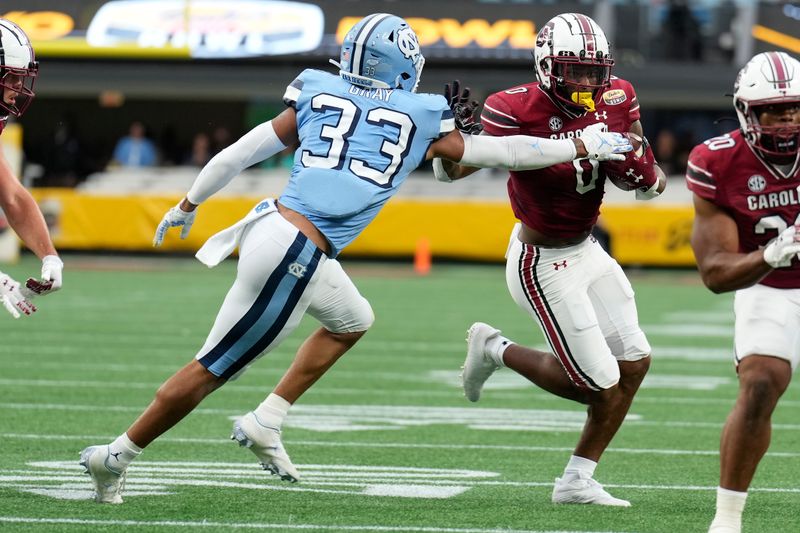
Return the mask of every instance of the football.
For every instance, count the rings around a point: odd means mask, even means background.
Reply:
[[[608,161],[600,163],[609,181],[618,188],[625,191],[631,191],[637,189],[633,184],[622,178],[629,167],[629,159],[641,157],[644,153],[644,141],[642,137],[629,131],[626,135],[630,140],[634,150],[626,155],[626,161]]]

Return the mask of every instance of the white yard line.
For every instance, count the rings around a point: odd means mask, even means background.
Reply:
[[[78,412],[95,412],[99,409],[97,405],[33,403],[0,402],[0,409],[21,410],[40,410]],[[627,420],[626,424],[633,425],[675,427],[716,428],[722,427],[724,421],[715,422],[644,420]],[[193,414],[211,415],[238,416],[242,414],[241,410],[202,408],[194,409]],[[131,407],[125,406],[103,405],[102,410],[113,412],[126,412],[137,413],[141,412],[144,406]],[[695,402],[678,401],[674,403],[690,403],[699,405],[708,404],[718,404],[733,405],[733,399],[725,401],[711,401],[699,400]],[[800,424],[773,423],[773,429],[784,430],[800,430]],[[482,408],[454,407],[445,409],[451,409],[455,412],[462,409],[474,409],[476,421],[469,423],[474,425],[477,421]],[[319,406],[304,406],[305,410],[296,410],[295,419],[301,416],[310,408]],[[366,420],[371,417],[366,413],[362,415],[349,415],[353,418],[362,418]],[[779,404],[788,407],[799,402],[784,401]],[[331,406],[334,411],[337,407],[344,410],[352,407],[347,405]],[[516,409],[521,413],[528,410],[524,409]],[[568,410],[563,410],[564,414],[573,412]],[[636,399],[637,403],[647,398]],[[666,397],[662,402],[670,402]],[[452,423],[464,423],[462,420]],[[446,420],[438,423],[447,423]],[[514,413],[513,409],[508,411]]]
[[[83,519],[73,518],[36,518],[5,516],[0,516],[0,523],[50,524],[86,526],[118,526],[151,528],[156,527],[197,528],[254,529],[287,531],[291,530],[318,531],[370,531],[399,533],[403,532],[418,533],[497,533],[501,531],[505,533],[581,533],[577,530],[567,531],[519,530],[504,529],[466,528],[453,528],[384,526],[376,524],[368,525],[326,525],[304,524],[250,523],[234,523],[203,521],[172,521],[112,520]],[[600,532],[585,532],[589,533],[602,533]]]
[[[560,453],[573,451],[574,447],[567,446],[559,447],[516,445],[493,445],[402,443],[379,443],[351,441],[329,441],[295,440],[283,440],[287,446],[355,447],[372,448],[433,449],[460,450],[475,450],[486,451],[491,450],[529,452],[556,452]],[[34,440],[57,440],[76,441],[86,443],[110,441],[117,437],[112,435],[46,435],[11,433],[0,433],[0,438],[5,439]],[[642,455],[697,456],[718,456],[718,450],[688,450],[668,449],[622,448],[610,447],[607,451],[611,453]],[[219,444],[230,446],[231,440],[222,438],[217,439],[209,438],[185,438],[164,436],[159,438],[159,442],[170,443]],[[768,451],[766,455],[771,457],[792,458],[800,457],[800,452],[776,452]]]

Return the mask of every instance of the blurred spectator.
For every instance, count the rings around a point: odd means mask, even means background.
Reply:
[[[209,162],[212,157],[211,146],[211,141],[209,137],[206,133],[200,132],[195,135],[192,142],[192,145],[188,154],[183,160],[183,164],[192,166],[203,167]]]
[[[140,121],[135,121],[130,125],[129,134],[118,141],[114,149],[112,163],[125,167],[136,167],[153,166],[157,164],[157,153],[155,145],[145,134],[145,127]]]
[[[43,162],[44,172],[42,178],[42,185],[60,187],[74,187],[78,182],[82,172],[81,163],[81,147],[75,132],[73,122],[70,118],[65,117],[58,121],[55,129],[45,152]]]
[[[212,134],[211,147],[210,149],[212,157],[231,144],[231,134],[227,127],[221,126],[215,128]]]
[[[682,168],[678,144],[678,140],[674,132],[668,129],[662,129],[658,134],[653,145],[655,158],[666,175],[682,174],[686,168]]]
[[[682,61],[701,61],[703,55],[700,25],[691,10],[686,0],[669,0],[666,15],[664,19],[659,40],[664,48],[662,52],[664,59]]]

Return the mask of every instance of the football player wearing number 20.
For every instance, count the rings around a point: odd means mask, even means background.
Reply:
[[[506,366],[553,394],[588,405],[588,418],[579,441],[561,477],[556,479],[551,499],[554,503],[629,506],[630,502],[610,495],[593,477],[599,459],[618,430],[649,367],[651,347],[640,328],[631,284],[616,261],[589,235],[600,211],[606,177],[611,176],[626,189],[635,190],[639,199],[650,199],[663,192],[666,180],[645,140],[622,161],[607,162],[579,159],[540,169],[510,171],[508,192],[514,214],[520,221],[512,232],[507,256],[506,279],[513,300],[536,321],[554,353],[539,352],[509,341],[490,325],[476,322],[468,331],[468,349],[462,375],[465,396],[477,402],[483,385],[495,369]],[[630,82],[611,76],[613,61],[605,34],[595,21],[583,14],[568,13],[555,16],[540,29],[533,54],[538,80],[490,95],[485,101],[481,117],[484,134],[500,137],[523,134],[555,139],[579,137],[597,124],[605,123],[609,130],[642,137],[638,99]],[[434,160],[434,169],[439,180],[458,179],[476,170],[463,165]]]
[[[770,446],[771,416],[800,361],[800,225],[800,62],[783,52],[765,52],[755,56],[741,70],[735,83],[733,102],[741,127],[723,136],[710,139],[694,148],[689,157],[686,180],[693,195],[695,217],[691,242],[702,278],[707,287],[716,293],[735,291],[734,307],[735,315],[734,338],[735,362],[739,380],[738,398],[723,428],[720,446],[721,469],[715,515],[709,531],[715,533],[739,532],[748,489],[760,460]]]
[[[338,76],[313,69],[303,71],[287,88],[283,98],[288,108],[272,120],[257,127],[208,162],[181,203],[168,211],[157,228],[153,244],[160,245],[170,227],[181,227],[181,238],[186,236],[195,217],[196,207],[246,168],[298,143],[288,187],[277,200],[269,198],[259,203],[242,221],[212,237],[197,254],[200,260],[212,267],[239,246],[238,274],[197,357],[163,384],[152,403],[127,431],[109,445],[87,447],[80,459],[93,480],[97,502],[118,503],[127,466],[147,445],[193,410],[206,396],[247,369],[257,358],[273,349],[296,328],[305,312],[322,324],[301,346],[294,361],[273,392],[255,409],[234,422],[232,439],[251,450],[265,469],[290,482],[301,478],[281,443],[281,425],[291,405],[363,336],[374,320],[372,310],[335,258],[369,224],[413,169],[434,156],[479,166],[514,168],[537,168],[588,156],[596,160],[623,160],[633,146],[625,136],[593,130],[581,140],[551,140],[521,136],[498,139],[465,136],[455,129],[453,114],[442,95],[415,94],[424,62],[415,33],[402,18],[387,14],[373,14],[362,19],[346,34],[341,51]]]

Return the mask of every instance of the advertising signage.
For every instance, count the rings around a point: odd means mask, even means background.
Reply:
[[[298,54],[327,57],[336,52],[346,31],[364,15],[374,12],[392,12],[407,19],[417,33],[427,55],[455,58],[474,58],[488,53],[492,57],[529,59],[540,23],[563,11],[572,9],[591,10],[591,4],[576,2],[550,3],[543,5],[463,0],[454,10],[454,3],[411,0],[396,2],[380,0],[302,2],[270,0],[114,0],[107,1],[74,0],[2,0],[0,15],[14,21],[29,33],[39,57],[166,59],[210,59],[263,57]]]
[[[652,2],[630,3],[585,1],[471,0],[433,2],[426,0],[319,0],[313,1],[263,0],[1,0],[0,15],[16,22],[28,32],[40,57],[161,59],[227,59],[300,55],[320,59],[335,57],[345,32],[362,16],[376,12],[390,12],[407,19],[418,35],[426,57],[453,60],[487,59],[505,61],[529,60],[539,27],[558,13],[576,11],[592,16],[610,31],[612,45],[620,33],[648,35],[652,30],[648,17],[626,18],[634,27],[621,27],[613,23],[627,9],[643,13],[654,8]],[[754,40],[756,49],[783,49],[792,53],[800,53],[800,2],[759,2],[754,17],[743,17],[752,21],[751,31],[737,38]]]

